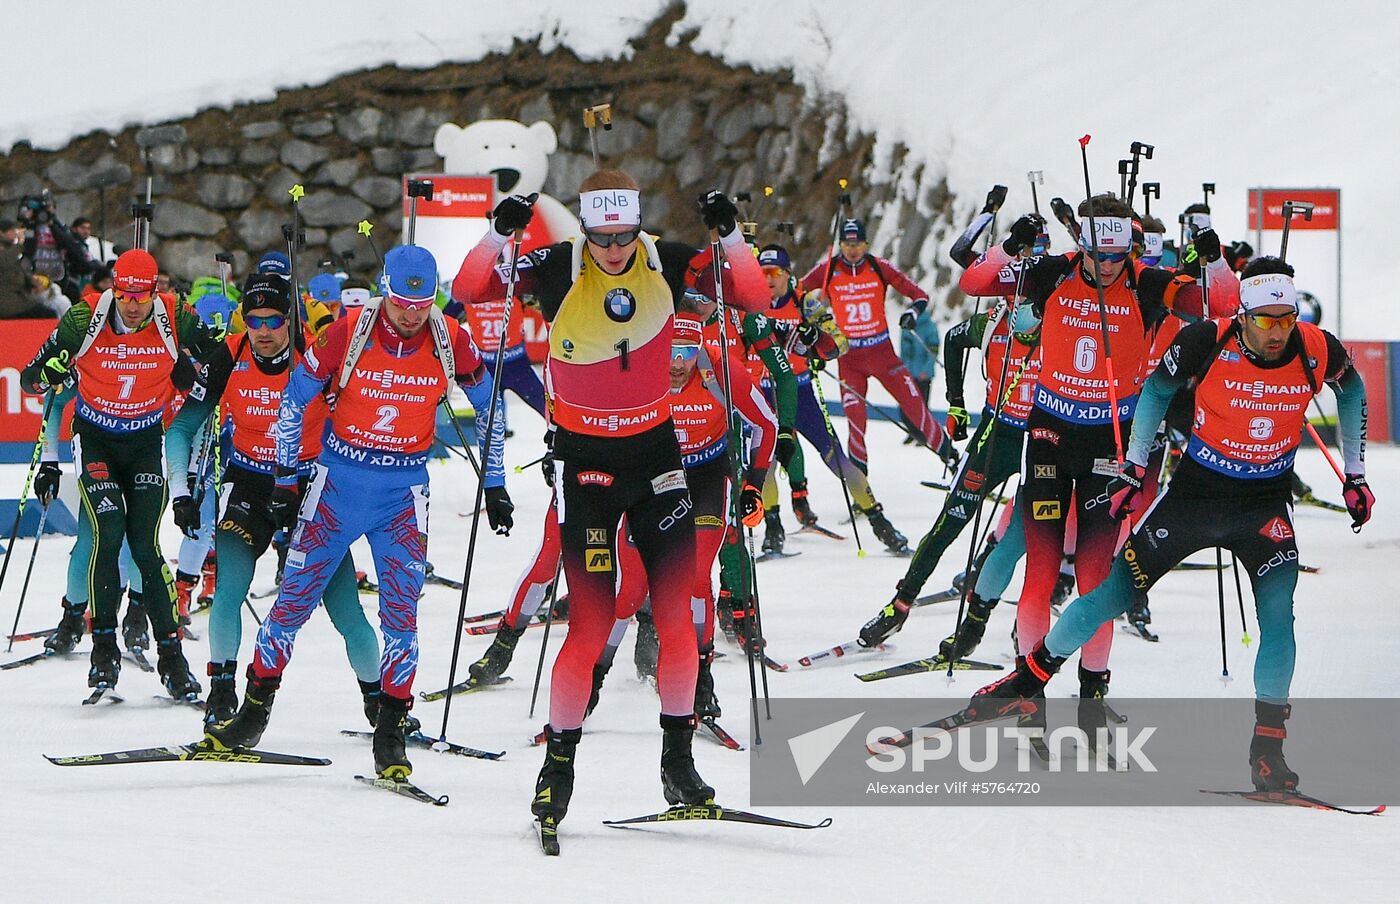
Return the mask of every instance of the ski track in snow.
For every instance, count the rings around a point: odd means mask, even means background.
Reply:
[[[410,751],[418,784],[453,801],[441,810],[360,788],[351,777],[371,769],[369,745],[337,734],[364,725],[359,695],[339,638],[320,612],[302,631],[262,747],[328,757],[335,763],[322,769],[175,764],[63,769],[45,763],[40,754],[74,754],[189,741],[200,735],[198,713],[154,702],[156,678],[124,668],[121,706],[84,709],[86,655],[0,674],[0,758],[6,780],[0,794],[0,900],[87,902],[98,888],[113,902],[200,900],[216,886],[258,901],[341,902],[410,894],[421,899],[537,900],[543,883],[564,882],[580,900],[702,900],[733,896],[776,901],[836,901],[925,891],[966,901],[1009,900],[1037,888],[1081,901],[1221,901],[1393,900],[1400,822],[1391,817],[1363,820],[1288,808],[760,808],[797,820],[835,819],[820,832],[684,824],[631,832],[605,828],[600,820],[661,810],[656,695],[635,679],[627,640],[578,751],[578,782],[557,862],[540,856],[527,811],[542,753],[525,743],[547,719],[548,688],[533,721],[525,715],[542,631],[528,631],[511,668],[513,684],[454,700],[449,738],[474,747],[509,751],[499,763]],[[1393,663],[1400,617],[1374,544],[1392,545],[1400,534],[1400,504],[1394,490],[1400,450],[1373,446],[1370,459],[1378,513],[1358,538],[1340,515],[1303,507],[1296,518],[1303,561],[1325,569],[1299,581],[1297,697],[1400,695]],[[878,551],[861,523],[870,556],[858,560],[853,543],[788,535],[802,558],[759,568],[771,653],[784,662],[850,637],[889,595],[906,562]],[[1172,573],[1151,595],[1158,645],[1115,634],[1113,696],[1249,696],[1252,653],[1240,645],[1233,603],[1228,607],[1232,685],[1221,686],[1214,574]],[[951,628],[957,610],[943,605],[915,612],[891,653],[768,677],[774,696],[931,696],[930,715],[945,713],[989,678],[965,672],[950,687],[941,674],[862,685],[850,673],[927,654]],[[944,496],[917,483],[943,470],[929,453],[900,445],[897,429],[877,421],[870,426],[874,485],[893,522],[916,543]],[[542,480],[531,470],[509,477],[519,525],[509,540],[483,532],[468,612],[499,608],[533,548],[547,499]],[[439,573],[460,576],[473,486],[466,466],[454,459],[431,465],[434,509],[429,550]],[[417,689],[446,683],[458,593],[431,585],[420,605],[422,660]],[[70,540],[49,536],[42,544],[21,630],[49,626],[57,617]],[[725,803],[747,806],[747,756],[696,739],[697,765]],[[727,728],[747,746],[747,674],[733,648],[714,668]],[[514,403],[507,462],[527,462],[538,453],[536,416]],[[828,471],[812,468],[812,500],[824,523],[836,527],[842,506],[840,488]],[[1007,651],[1014,608],[1000,607],[977,655],[998,662]],[[1335,480],[1315,450],[1299,455],[1301,475],[1326,498],[1340,498]],[[967,547],[959,541],[928,585],[941,588],[960,567]],[[22,574],[11,574],[0,607],[5,626],[12,620]],[[491,638],[464,637],[458,680]],[[416,707],[429,735],[439,732],[442,703]],[[22,480],[22,466],[3,466],[0,479],[8,487]],[[1247,785],[1246,726],[1241,726],[1240,787]],[[1077,691],[1072,676],[1051,683],[1052,697]],[[256,630],[245,612],[242,667]],[[186,645],[200,675],[207,645]],[[163,549],[173,555],[179,536],[167,521]],[[272,561],[266,557],[254,586],[270,582]],[[15,644],[16,657],[39,648],[33,641]],[[371,561],[362,542],[355,550],[361,568]],[[375,601],[361,597],[373,622]]]

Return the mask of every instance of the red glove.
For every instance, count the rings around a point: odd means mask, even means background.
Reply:
[[[1369,520],[1375,500],[1364,477],[1360,475],[1348,475],[1343,485],[1343,498],[1347,509],[1353,518],[1352,530],[1356,532]]]
[[[1130,461],[1123,462],[1121,475],[1108,483],[1107,491],[1110,495],[1109,512],[1114,519],[1121,519],[1136,510],[1143,485],[1146,471],[1145,467]]]

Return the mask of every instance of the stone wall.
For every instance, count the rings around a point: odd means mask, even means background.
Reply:
[[[818,260],[829,238],[839,178],[849,178],[857,212],[870,225],[873,249],[914,274],[939,298],[951,278],[941,251],[950,239],[947,216],[952,200],[944,184],[904,161],[903,148],[887,147],[849,125],[839,99],[809,97],[785,74],[736,69],[664,41],[678,14],[674,9],[655,21],[629,62],[585,63],[564,50],[542,55],[532,43],[482,61],[411,72],[388,67],[346,76],[317,87],[283,91],[273,101],[205,111],[178,123],[183,140],[153,151],[155,217],[153,251],[170,271],[187,279],[212,271],[215,252],[232,251],[239,275],[264,251],[282,244],[281,226],[290,219],[287,189],[300,181],[307,190],[302,206],[308,244],[302,278],[313,272],[314,262],[352,248],[362,270],[374,259],[354,227],[363,218],[374,222],[382,248],[401,229],[400,178],[404,172],[440,170],[442,162],[432,149],[435,131],[445,120],[464,124],[488,116],[552,122],[560,139],[545,190],[571,206],[580,180],[594,168],[580,110],[594,103],[611,102],[615,127],[599,136],[604,161],[632,172],[646,193],[648,226],[679,240],[704,241],[693,207],[696,194],[711,187],[754,195],[747,215],[759,221],[761,242],[783,240],[803,268]],[[56,152],[40,152],[21,143],[0,159],[0,201],[6,208],[19,198],[49,187],[65,221],[81,213],[97,222],[104,203],[107,238],[130,244],[130,202],[146,185],[134,127],[117,134],[89,133]],[[796,238],[779,235],[778,223],[793,222]]]

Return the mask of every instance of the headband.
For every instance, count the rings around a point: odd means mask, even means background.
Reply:
[[[627,189],[601,189],[580,193],[580,220],[585,229],[616,225],[629,226],[641,226],[640,194],[637,190]]]
[[[1125,217],[1096,216],[1084,222],[1079,243],[1083,249],[1092,251],[1094,247],[1093,238],[1097,238],[1098,251],[1125,252],[1131,249],[1131,221]],[[1089,235],[1091,227],[1093,236]]]
[[[1260,308],[1271,306],[1290,306],[1294,311],[1298,311],[1298,297],[1292,278],[1280,273],[1260,274],[1240,281],[1240,294],[1241,310],[1247,312]]]

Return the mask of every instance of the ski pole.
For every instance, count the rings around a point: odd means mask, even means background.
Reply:
[[[459,451],[444,442],[444,448],[464,459],[471,465],[479,481],[483,479],[480,466],[465,435],[459,419],[445,397],[441,404],[447,415],[463,447],[463,451]]]
[[[23,512],[27,502],[35,473],[39,465],[43,450],[45,433],[57,393],[56,389],[50,389],[42,414],[38,437],[36,441],[30,464],[19,500],[3,563],[0,567],[0,588],[3,588],[4,582],[12,556]],[[16,627],[10,632],[12,636],[17,629],[18,612],[16,618]]]
[[[1116,460],[1120,467],[1124,461],[1123,442],[1119,417],[1118,398],[1111,349],[1111,342],[1107,320],[1105,295],[1099,268],[1099,249],[1092,193],[1087,158],[1087,145],[1092,137],[1087,133],[1079,139],[1090,225],[1091,251],[1095,258],[1094,279],[1098,301],[1100,326],[1104,345],[1105,363],[1114,439]]]
[[[531,698],[528,718],[533,721],[538,693],[541,685],[542,673],[545,660],[549,636],[552,625],[557,595],[557,591],[562,569],[562,553],[556,565],[556,570],[554,578],[550,586],[550,591],[548,596],[546,618]],[[624,542],[621,537],[616,542]]]
[[[27,595],[40,541],[43,535],[49,511],[49,504],[42,505],[40,517],[18,604],[15,618],[6,652],[10,652],[23,608]]]
[[[485,468],[490,459],[481,463],[475,498],[456,624],[460,625],[465,617],[485,491]],[[504,337],[508,332],[518,274],[519,250],[521,239],[520,232],[516,231],[510,245],[511,262],[505,293],[506,302],[498,335]],[[504,355],[497,354],[486,422],[485,436],[489,453],[496,412],[501,390],[500,378]],[[454,687],[456,669],[459,661],[462,633],[459,629],[455,633],[447,687]],[[445,745],[453,695],[449,693],[446,699],[438,744]]]
[[[293,215],[293,223],[289,225],[284,224],[282,228],[283,234],[288,246],[288,254],[290,271],[289,280],[292,292],[291,321],[291,336],[293,344],[298,352],[305,352],[305,336],[300,324],[302,301],[302,295],[299,287],[297,265],[297,251],[304,245],[305,235],[301,222],[299,203],[306,192],[300,183],[294,185],[287,191],[290,196]]]
[[[833,452],[832,456],[837,465],[836,469],[852,528],[852,532],[857,548],[857,558],[863,558],[867,555],[863,548],[858,529],[856,515],[843,464],[836,457],[841,451],[840,441],[832,422],[818,373],[814,373],[812,383]]]
[[[357,232],[365,238],[374,253],[379,263],[381,270],[384,263],[383,256],[377,244],[373,238],[372,233],[374,226],[368,219],[360,221],[357,225]]]
[[[937,450],[928,443],[927,439],[909,428],[900,421],[885,413],[880,407],[870,403],[867,397],[855,390],[847,383],[838,376],[825,369],[821,372],[827,374],[837,381],[845,393],[849,393],[878,417],[893,424],[918,444],[937,455]]]
[[[525,469],[533,467],[542,463],[549,457],[548,453],[545,454],[531,461],[521,465],[514,466],[513,472],[518,474],[523,473]]]
[[[1151,216],[1151,200],[1155,198],[1160,200],[1160,183],[1156,182],[1144,182],[1142,186],[1143,190],[1144,212],[1145,216]]]
[[[1135,192],[1141,159],[1153,160],[1154,146],[1138,141],[1133,141],[1130,146],[1131,164],[1125,197],[1126,202],[1131,208]],[[1144,185],[1144,198],[1146,198],[1146,185]]]
[[[1282,233],[1280,253],[1280,260],[1286,260],[1288,241],[1291,230],[1292,217],[1296,214],[1303,216],[1305,221],[1311,221],[1314,210],[1314,204],[1310,202],[1304,202],[1285,200],[1282,211],[1284,223]]]
[[[1242,629],[1242,635],[1241,642],[1245,647],[1249,647],[1252,641],[1247,625],[1238,561],[1235,551],[1231,549],[1231,564],[1237,596]]]
[[[263,624],[263,621],[253,606],[249,598],[245,597],[244,604],[260,628]]]
[[[410,200],[410,211],[408,237],[408,244],[415,244],[416,234],[417,208],[420,197],[430,201],[434,198],[434,185],[430,180],[408,179],[407,189]]]
[[[1224,594],[1224,571],[1222,551],[1217,545],[1215,552],[1216,556],[1216,568],[1219,608],[1220,640],[1222,663],[1221,682],[1227,682],[1231,680],[1228,670]]]
[[[583,123],[589,134],[595,170],[600,167],[596,130],[600,124],[605,131],[610,131],[612,127],[612,113],[610,104],[605,103],[583,108]]]

